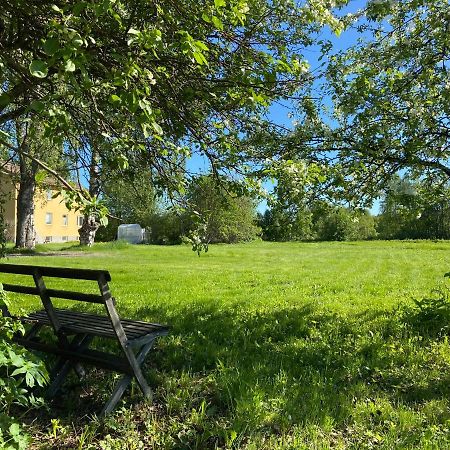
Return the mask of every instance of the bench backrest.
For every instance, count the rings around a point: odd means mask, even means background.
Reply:
[[[35,286],[30,286],[4,283],[2,288],[6,291],[24,294],[36,295],[41,296],[43,288],[49,297],[95,303],[105,303],[105,295],[89,294],[64,290],[49,289],[42,285],[43,277],[61,278],[83,280],[90,280],[104,283],[112,280],[109,271],[72,268],[64,268],[28,265],[4,264],[0,264],[0,273],[5,273],[21,275],[29,275],[33,277]]]
[[[72,268],[63,268],[42,266],[7,264],[0,264],[0,273],[16,274],[21,275],[29,275],[33,277],[34,282],[34,286],[3,283],[3,290],[16,293],[35,295],[39,296],[46,311],[53,328],[57,333],[61,326],[55,312],[51,299],[56,298],[86,302],[104,304],[112,325],[118,337],[121,342],[126,339],[119,317],[115,308],[115,302],[110,292],[108,283],[111,279],[109,272],[104,270],[96,270]],[[48,289],[45,284],[44,277],[48,277],[64,279],[90,280],[97,281],[99,289],[99,294],[89,294],[65,290],[55,289]],[[9,315],[9,311],[2,306],[3,314]]]

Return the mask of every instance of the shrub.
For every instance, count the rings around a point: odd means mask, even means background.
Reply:
[[[223,179],[221,183],[211,175],[204,175],[193,180],[188,188],[187,199],[189,206],[185,219],[186,227],[190,232],[199,229],[199,221],[204,229],[203,238],[205,243],[234,243],[251,241],[259,237],[261,233],[260,227],[256,225],[256,208],[255,201],[250,197],[233,193],[232,186],[228,179]]]
[[[149,239],[151,244],[164,245],[176,245],[182,243],[183,225],[181,218],[172,209],[164,212],[156,213],[152,216],[148,224],[148,229],[150,233]]]
[[[28,448],[29,438],[18,421],[11,414],[11,406],[16,405],[27,407],[42,407],[42,399],[35,397],[31,390],[37,385],[42,387],[48,380],[48,374],[42,361],[22,347],[10,341],[16,333],[24,334],[23,324],[9,317],[0,317],[0,410],[0,448],[6,450],[20,450]],[[3,311],[8,307],[7,297],[0,283],[0,306]]]

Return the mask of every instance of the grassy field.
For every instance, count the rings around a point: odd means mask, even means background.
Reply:
[[[68,392],[34,421],[33,411],[25,416],[35,439],[34,448],[133,449],[183,449],[236,448],[259,449],[384,448],[450,448],[450,310],[444,276],[450,269],[450,242],[405,242],[323,243],[254,243],[245,245],[213,246],[199,258],[187,247],[134,246],[99,244],[89,251],[66,255],[10,257],[9,262],[108,269],[113,277],[111,285],[121,316],[172,324],[171,336],[161,339],[148,367],[148,378],[156,393],[153,404],[141,403],[137,388],[116,413],[102,423],[88,414],[105,401],[113,381],[94,371],[82,388]],[[13,303],[30,310],[36,305],[27,298]]]

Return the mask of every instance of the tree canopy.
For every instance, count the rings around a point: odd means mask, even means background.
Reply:
[[[126,169],[130,162],[144,157],[156,192],[164,190],[183,192],[186,188],[187,160],[196,153],[208,162],[212,173],[240,180],[253,175],[295,178],[296,184],[312,184],[311,193],[318,197],[331,193],[340,199],[354,200],[357,195],[376,196],[389,178],[400,170],[446,180],[449,174],[449,103],[448,62],[450,6],[446,0],[366,1],[365,9],[338,19],[336,9],[349,1],[307,0],[249,0],[213,0],[178,2],[135,0],[71,1],[67,2],[7,0],[0,14],[0,144],[11,146],[7,129],[12,120],[35,121],[45,130],[45,137],[59,142],[78,168],[94,167],[85,162],[94,154],[96,168]],[[303,56],[305,48],[313,44],[316,33],[325,23],[338,33],[346,26],[356,27],[361,34],[361,42],[337,54],[329,53],[325,73],[327,82],[316,104],[314,79]],[[275,125],[265,118],[271,104],[278,100],[298,100],[300,125],[280,142]],[[320,97],[333,100],[331,120],[324,119],[325,110],[320,108]],[[323,41],[322,51],[330,47]]]
[[[393,176],[399,172],[414,177],[425,177],[434,185],[447,182],[450,174],[450,119],[449,115],[450,85],[449,81],[450,35],[450,6],[447,0],[407,0],[399,2],[387,0],[366,1],[364,8],[358,11],[352,10],[342,21],[357,36],[356,43],[338,52],[331,42],[324,42],[321,66],[317,72],[321,78],[313,87],[306,85],[307,89],[298,104],[297,125],[294,131],[288,130],[282,139],[266,135],[262,139],[269,146],[284,149],[285,159],[300,167],[305,165],[321,172],[321,178],[312,193],[317,196],[332,196],[338,200],[358,203],[378,197]],[[346,12],[353,6],[350,2]]]
[[[332,151],[341,168],[363,192],[376,195],[378,189],[384,185],[386,180],[399,171],[406,171],[413,176],[427,176],[437,182],[448,180],[450,173],[450,83],[449,79],[450,43],[450,6],[447,0],[406,0],[399,2],[385,1],[369,2],[363,19],[356,23],[363,39],[351,48],[332,57],[327,69],[328,93],[334,102],[333,119],[339,125],[330,127],[324,138],[324,148]]]
[[[324,22],[338,30],[340,24],[329,11],[332,2],[321,0],[309,1],[223,0],[187,2],[134,0],[70,1],[6,0],[0,13],[0,126],[28,114],[44,126],[48,137],[65,142],[66,148],[76,149],[88,146],[100,154],[103,164],[126,168],[131,153],[144,154],[154,169],[154,183],[162,188],[183,189],[184,161],[196,151],[209,161],[213,171],[228,171],[240,175],[248,171],[247,162],[264,159],[264,155],[252,154],[240,144],[243,136],[263,125],[261,115],[274,99],[290,98],[307,79],[308,68],[301,51],[311,43],[311,34]],[[8,146],[8,136],[4,131],[0,141]]]

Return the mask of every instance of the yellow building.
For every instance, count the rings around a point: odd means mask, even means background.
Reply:
[[[55,189],[37,189],[35,196],[35,209],[34,218],[36,234],[36,243],[63,242],[79,240],[78,230],[83,222],[83,216],[74,211],[69,211],[59,197],[52,198],[56,191]],[[3,167],[0,166],[0,192],[5,202],[3,206],[4,210],[4,218],[7,225],[7,239],[10,241],[15,241],[17,213],[17,202],[18,186],[15,180],[17,177],[17,168],[9,164]]]

